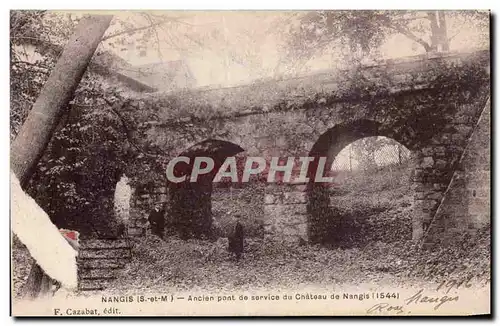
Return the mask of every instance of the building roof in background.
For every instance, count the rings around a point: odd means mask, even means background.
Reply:
[[[133,66],[123,59],[109,51],[101,51],[95,53],[88,67],[89,71],[96,73],[106,78],[115,78],[131,89],[138,92],[152,92],[157,91],[157,89],[139,80],[124,74],[122,72],[130,69],[134,69]],[[47,40],[37,39],[34,40],[29,38],[22,40],[22,44],[33,46],[41,55],[51,54],[57,57],[61,54],[65,47]]]
[[[182,60],[177,60],[175,61],[171,61],[161,62],[137,66],[126,66],[117,69],[118,72],[129,78],[139,81],[144,84],[162,91],[176,90],[181,89],[196,87],[196,80],[186,62]]]

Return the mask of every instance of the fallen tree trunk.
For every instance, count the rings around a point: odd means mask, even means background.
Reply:
[[[76,28],[74,33],[65,47],[58,61],[41,91],[28,116],[11,147],[11,168],[20,181],[21,187],[25,187],[31,177],[38,162],[42,156],[63,113],[74,93],[95,51],[111,21],[112,16],[103,16],[91,15],[83,18]],[[25,297],[34,298],[49,290],[48,284],[52,281],[35,262],[23,291]],[[33,230],[20,231],[27,232],[29,236],[37,236]],[[40,242],[40,246],[45,245]]]

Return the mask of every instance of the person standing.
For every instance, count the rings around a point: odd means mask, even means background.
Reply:
[[[239,261],[242,255],[244,247],[244,231],[243,226],[240,222],[238,218],[235,224],[234,228],[228,238],[228,248],[229,252],[234,253],[236,257],[236,260]]]
[[[148,220],[150,224],[151,229],[151,233],[163,239],[164,235],[165,221],[165,217],[166,205],[157,204],[150,213],[148,217]]]

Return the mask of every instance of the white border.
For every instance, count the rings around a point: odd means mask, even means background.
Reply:
[[[313,0],[301,1],[293,0],[285,1],[245,0],[241,1],[215,0],[208,1],[192,0],[175,1],[163,2],[151,0],[145,1],[122,1],[114,3],[93,0],[82,2],[68,2],[51,0],[49,1],[43,1],[43,9],[85,9],[114,10],[118,9],[137,10],[153,9],[174,10],[269,10],[306,10],[329,9],[419,9],[423,10],[432,9],[491,9],[495,2],[486,0],[466,1],[425,1],[406,2],[395,0],[387,0],[378,2],[354,0],[348,1],[329,1]],[[25,9],[42,8],[36,1],[13,1],[11,8],[16,9]]]

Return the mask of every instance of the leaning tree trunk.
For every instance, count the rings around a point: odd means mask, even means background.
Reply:
[[[21,129],[11,147],[11,168],[19,179],[22,187],[25,187],[44,152],[59,121],[75,91],[95,51],[111,21],[112,16],[88,16],[82,19],[64,49],[61,56],[40,93]],[[50,288],[45,284],[49,278],[36,263],[34,263],[23,292],[25,297],[36,297]]]
[[[11,167],[24,188],[39,160],[43,154],[60,119],[83,75],[104,33],[110,24],[112,16],[89,16],[81,20],[49,77],[12,145],[11,152]]]

